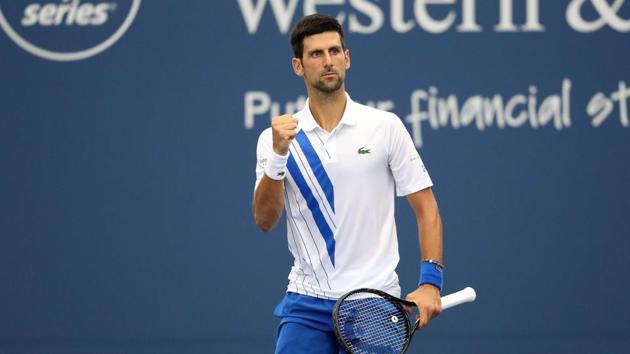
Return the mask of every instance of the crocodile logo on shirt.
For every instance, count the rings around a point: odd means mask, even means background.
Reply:
[[[360,155],[370,154],[371,153],[371,149],[367,149],[364,147],[360,147],[357,152]]]

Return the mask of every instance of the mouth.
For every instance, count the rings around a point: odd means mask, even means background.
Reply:
[[[330,71],[332,72],[326,72],[321,75],[324,78],[333,78],[337,76],[337,74],[338,73]]]

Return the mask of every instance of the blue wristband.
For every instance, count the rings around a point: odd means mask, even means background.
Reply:
[[[426,261],[422,261],[420,268],[420,274],[419,279],[418,286],[425,284],[430,284],[436,287],[441,290],[443,286],[443,271],[441,267],[437,263]]]

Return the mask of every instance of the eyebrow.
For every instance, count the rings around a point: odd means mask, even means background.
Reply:
[[[331,46],[326,49],[314,49],[307,52],[308,54],[312,54],[318,52],[323,52],[324,50],[339,49],[340,51],[342,50],[342,46],[340,45],[334,45],[332,46]]]

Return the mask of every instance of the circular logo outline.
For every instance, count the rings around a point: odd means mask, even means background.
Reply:
[[[141,0],[134,0],[128,14],[121,26],[109,37],[104,41],[90,48],[73,52],[58,52],[42,48],[28,41],[18,34],[11,26],[4,16],[0,7],[0,26],[5,32],[11,40],[24,50],[35,56],[46,59],[56,61],[76,61],[88,58],[96,55],[106,50],[119,40],[125,33],[131,25],[135,18],[141,4]]]

